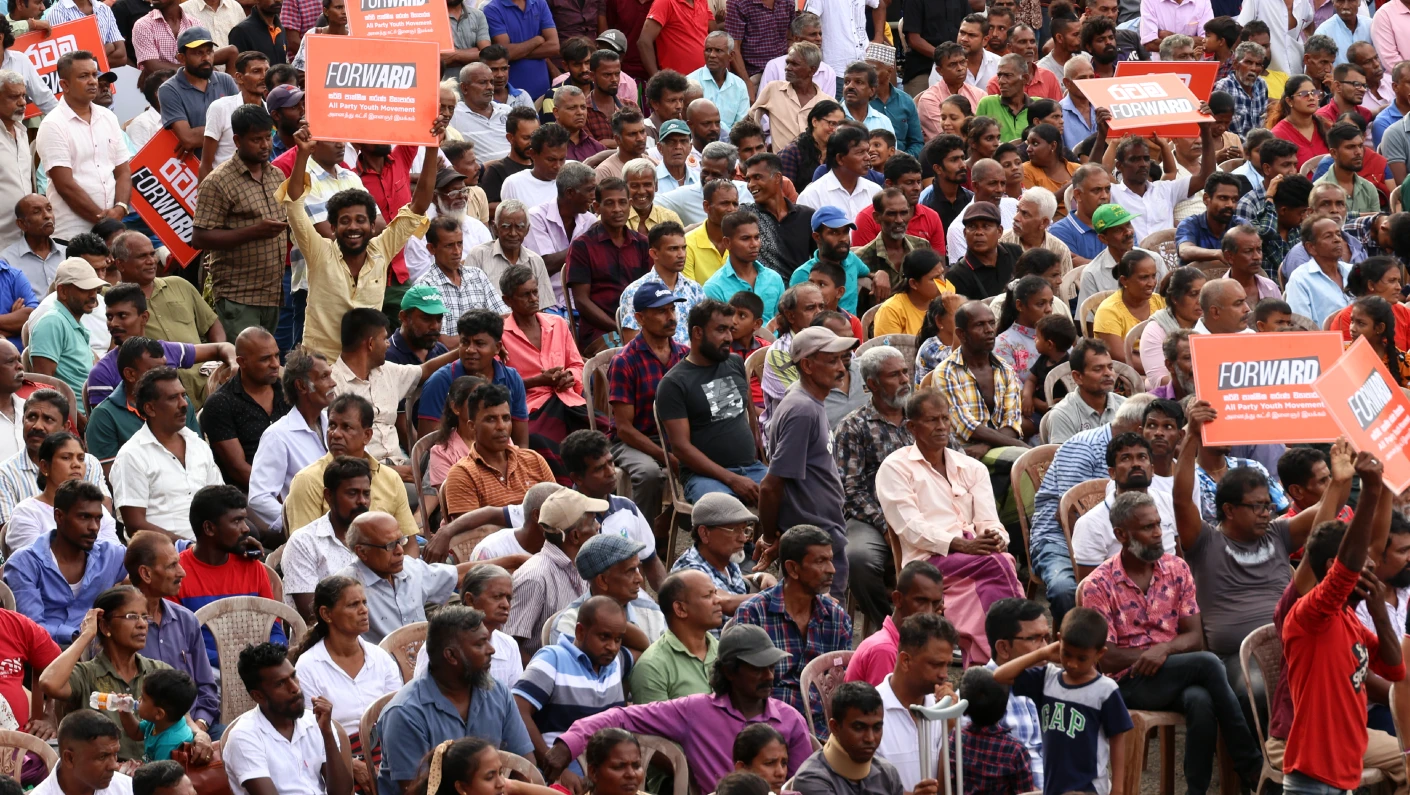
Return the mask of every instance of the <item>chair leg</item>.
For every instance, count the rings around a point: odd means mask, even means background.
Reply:
[[[1173,795],[1174,791],[1175,737],[1174,727],[1166,725],[1159,728],[1161,771],[1161,795]]]
[[[1128,733],[1128,739],[1125,792],[1129,794],[1139,793],[1141,784],[1142,773],[1145,765],[1147,742],[1149,730],[1143,719],[1133,714],[1133,730]]]

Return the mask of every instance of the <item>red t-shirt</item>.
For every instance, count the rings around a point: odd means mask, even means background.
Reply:
[[[1395,338],[1397,348],[1401,351],[1410,350],[1410,307],[1397,302],[1391,304],[1396,325]],[[1328,330],[1341,332],[1344,342],[1348,343],[1352,342],[1349,327],[1351,308],[1349,305],[1334,315]]]
[[[1392,668],[1379,661],[1377,634],[1364,626],[1346,604],[1360,575],[1335,559],[1323,580],[1289,609],[1282,631],[1285,661],[1283,675],[1288,681],[1294,709],[1284,757],[1284,773],[1297,772],[1339,789],[1351,790],[1359,787],[1363,758],[1367,744],[1366,721],[1367,700],[1365,686],[1368,667],[1392,683],[1404,679],[1404,663]]]
[[[926,205],[918,204],[907,229],[908,234],[926,239],[934,250],[941,255],[945,254],[946,234],[937,212]],[[874,216],[874,208],[868,205],[859,212],[855,220],[855,227],[852,233],[851,242],[854,247],[864,246],[873,241],[880,232],[880,227]]]
[[[1314,139],[1309,139],[1303,136],[1286,118],[1278,122],[1271,130],[1275,137],[1292,142],[1298,147],[1297,160],[1299,167],[1309,159],[1315,156],[1329,153],[1329,149],[1321,136],[1314,131]]]
[[[0,695],[9,705],[18,723],[19,730],[23,731],[30,718],[30,700],[24,692],[24,678],[26,666],[36,670],[46,667],[54,661],[61,652],[59,647],[44,629],[31,619],[17,612],[0,609]]]
[[[682,0],[654,0],[646,18],[655,21],[662,26],[655,41],[655,49],[659,69],[672,69],[683,75],[688,75],[704,66],[704,40],[714,16],[709,0],[694,0],[694,5],[688,5]]]
[[[1327,104],[1321,107],[1314,115],[1324,118],[1330,123],[1335,123],[1341,112],[1334,101]],[[1366,108],[1362,106],[1357,106],[1356,110],[1362,117],[1368,125],[1372,122],[1372,113]]]

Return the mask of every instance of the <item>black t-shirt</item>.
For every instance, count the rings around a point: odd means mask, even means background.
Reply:
[[[683,358],[662,379],[656,393],[657,411],[662,422],[684,418],[689,420],[692,444],[716,464],[726,468],[750,466],[757,461],[755,443],[749,421],[750,387],[741,356],[732,354],[725,362],[700,367]]]
[[[1015,244],[999,243],[994,267],[984,266],[967,254],[963,259],[948,270],[947,277],[959,294],[973,300],[992,298],[1004,292],[1012,278],[1017,259],[1022,253],[1022,249]]]
[[[271,65],[288,63],[285,33],[281,29],[278,35],[271,40],[270,29],[257,11],[251,13],[246,19],[232,28],[229,34],[229,43],[235,46],[239,52],[257,51],[266,55]]]
[[[499,160],[493,161],[486,165],[480,178],[479,185],[485,192],[488,202],[496,203],[502,201],[501,192],[504,181],[513,174],[530,169],[531,165],[521,164],[507,157],[506,157]]]
[[[936,47],[946,41],[956,41],[962,19],[970,12],[969,4],[963,0],[905,0],[903,7],[903,16],[907,24],[907,33],[916,32],[927,42]],[[915,77],[929,73],[934,64],[933,59],[925,56],[908,46],[904,64],[903,80],[908,81]],[[900,4],[892,3],[888,9],[888,13],[896,8]],[[867,20],[870,34],[871,14],[867,13]]]

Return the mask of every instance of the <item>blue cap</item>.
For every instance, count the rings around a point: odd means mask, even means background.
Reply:
[[[855,226],[853,220],[840,208],[829,205],[815,210],[812,219],[812,230],[816,232],[820,227],[825,226],[836,229]]]
[[[678,297],[661,283],[648,283],[641,286],[634,295],[633,304],[634,311],[639,311],[664,307],[674,303],[680,303],[685,302],[686,298]]]

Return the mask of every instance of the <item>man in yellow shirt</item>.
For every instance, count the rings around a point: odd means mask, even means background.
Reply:
[[[729,180],[714,180],[703,186],[702,192],[706,214],[706,221],[686,235],[686,262],[684,275],[698,284],[703,284],[722,266],[726,252],[722,224],[724,217],[736,211],[739,205],[738,188]]]

